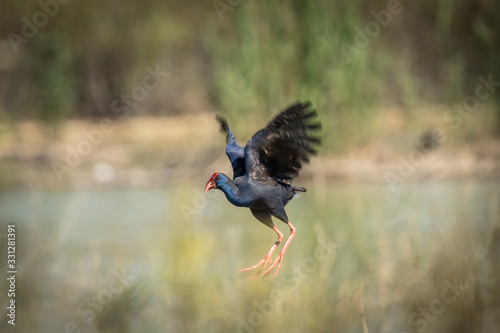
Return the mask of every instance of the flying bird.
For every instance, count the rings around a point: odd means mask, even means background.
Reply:
[[[220,125],[221,132],[226,133],[226,153],[231,163],[233,170],[233,179],[223,173],[216,172],[211,176],[205,187],[205,192],[214,189],[219,189],[224,193],[228,201],[237,207],[248,207],[255,218],[276,232],[278,239],[260,262],[254,265],[240,270],[239,272],[261,268],[251,277],[253,278],[263,271],[262,276],[267,275],[276,267],[273,277],[278,273],[287,249],[295,235],[296,229],[289,220],[284,208],[291,199],[301,192],[306,192],[305,188],[291,185],[292,180],[298,176],[303,163],[308,162],[311,155],[317,154],[316,148],[321,142],[315,134],[321,127],[321,123],[317,119],[317,112],[311,108],[311,102],[302,103],[298,102],[283,110],[262,129],[253,135],[244,148],[239,146],[226,120],[217,114],[216,118]],[[272,262],[272,254],[284,239],[284,235],[274,224],[272,216],[286,223],[290,229],[290,234],[276,259]]]

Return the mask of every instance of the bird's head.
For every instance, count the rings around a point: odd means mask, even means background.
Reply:
[[[212,189],[217,189],[220,181],[221,181],[221,177],[218,172],[215,172],[211,177],[207,183],[204,191],[206,192]]]

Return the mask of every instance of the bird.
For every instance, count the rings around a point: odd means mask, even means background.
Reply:
[[[204,187],[205,192],[215,189],[222,191],[230,203],[238,207],[248,207],[256,219],[276,232],[278,239],[272,246],[263,259],[253,266],[243,268],[238,272],[249,271],[261,267],[251,278],[252,279],[262,272],[262,276],[266,276],[276,267],[273,278],[277,275],[283,261],[286,252],[296,233],[296,229],[290,221],[284,208],[291,199],[306,191],[305,187],[291,186],[292,181],[298,176],[303,164],[310,162],[310,157],[317,154],[321,139],[317,134],[321,127],[317,112],[309,101],[303,103],[298,101],[283,109],[263,128],[255,133],[243,148],[237,142],[226,119],[219,115],[215,115],[220,127],[220,131],[226,135],[226,154],[232,166],[233,172],[232,178],[221,172],[214,172]],[[283,240],[284,236],[274,223],[272,217],[282,221],[290,228],[290,234],[274,262],[272,258],[273,253]]]

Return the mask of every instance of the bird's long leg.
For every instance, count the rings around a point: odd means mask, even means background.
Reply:
[[[288,246],[291,242],[294,237],[296,232],[296,229],[289,221],[288,224],[290,228],[290,235],[275,261],[273,263],[262,275],[264,276],[270,273],[270,272],[277,264],[277,268],[273,276],[273,278],[276,276],[279,270],[281,265]]]
[[[246,268],[242,268],[238,273],[244,271],[252,270],[259,267],[259,266],[263,266],[250,278],[252,279],[260,273],[264,268],[267,264],[271,262],[272,255],[274,251],[279,245],[283,239],[285,237],[284,236],[276,226],[273,226],[273,230],[277,233],[278,237],[278,239],[273,245],[266,255],[261,261],[254,265],[250,267]]]

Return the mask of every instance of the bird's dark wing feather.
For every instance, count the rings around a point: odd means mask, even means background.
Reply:
[[[320,122],[316,121],[317,114],[315,110],[311,109],[311,102],[302,103],[298,102],[281,112],[263,129],[259,131],[250,139],[245,148],[245,158],[246,168],[251,178],[255,179],[264,180],[270,178],[280,181],[289,181],[297,176],[302,166],[302,162],[309,162],[309,156],[317,153],[316,146],[320,144],[320,139],[312,135],[321,128]]]
[[[231,130],[227,121],[222,117],[216,114],[216,118],[220,125],[220,131],[226,134],[226,143],[227,141],[226,149],[226,153],[232,165],[233,171],[233,179],[244,175],[246,171],[245,164],[245,153],[243,148],[237,144],[237,142]]]

